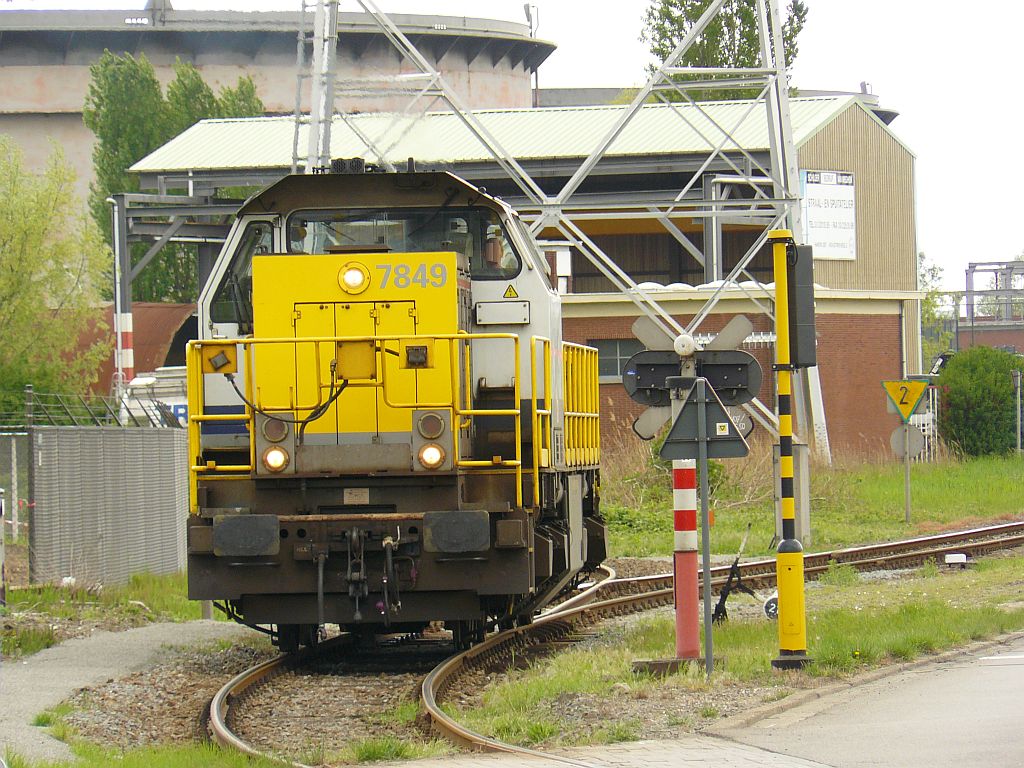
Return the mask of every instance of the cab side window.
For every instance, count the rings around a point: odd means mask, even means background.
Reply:
[[[504,228],[495,213],[488,211],[477,219],[479,247],[475,249],[471,261],[471,270],[472,278],[478,280],[502,280],[514,278],[521,270],[521,260],[512,245]]]
[[[252,332],[252,260],[255,255],[269,254],[273,252],[273,229],[270,222],[252,222],[245,229],[225,274],[213,298],[211,305],[210,320],[219,323],[238,323],[239,332]]]

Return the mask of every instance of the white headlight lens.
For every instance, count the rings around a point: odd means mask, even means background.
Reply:
[[[286,450],[279,446],[273,446],[264,451],[262,459],[264,465],[270,472],[278,472],[284,469],[289,464],[289,456]]]
[[[342,266],[338,274],[338,281],[341,288],[347,293],[356,294],[363,292],[369,286],[370,274],[366,266],[358,262],[349,262]]]
[[[350,267],[344,272],[343,279],[346,286],[352,289],[356,289],[362,286],[364,280],[364,276],[362,271],[354,267]]]
[[[418,459],[421,465],[428,469],[435,469],[439,467],[444,463],[445,457],[445,453],[442,447],[434,443],[430,443],[421,447],[418,453]]]

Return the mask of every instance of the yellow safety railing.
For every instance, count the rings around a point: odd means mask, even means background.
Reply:
[[[188,432],[190,456],[190,507],[197,510],[198,480],[232,480],[249,479],[256,465],[256,447],[254,438],[249,440],[249,463],[227,465],[202,460],[201,431],[203,423],[222,422],[244,423],[251,437],[254,433],[255,414],[249,403],[256,405],[261,411],[292,412],[311,411],[324,404],[323,392],[331,386],[324,383],[320,345],[330,345],[333,354],[339,342],[369,342],[375,345],[374,355],[380,356],[395,351],[386,349],[389,343],[430,340],[447,343],[450,378],[449,399],[442,401],[401,401],[389,390],[385,365],[375,365],[374,378],[349,382],[347,386],[380,388],[386,406],[398,409],[448,409],[453,415],[453,464],[461,468],[483,468],[513,471],[516,477],[516,506],[522,506],[521,399],[520,343],[517,334],[501,333],[461,333],[446,335],[413,335],[282,338],[191,341],[187,351]],[[254,348],[268,345],[314,345],[318,401],[310,404],[258,402],[254,391],[255,371],[254,364]],[[513,408],[497,409],[475,408],[472,400],[470,343],[479,339],[511,342],[514,362]],[[202,348],[212,346],[222,349],[232,345],[241,351],[246,403],[242,413],[210,414],[205,412],[205,375],[202,366]],[[515,456],[509,459],[496,456],[488,460],[463,459],[460,454],[458,432],[467,427],[474,416],[513,416],[515,432]],[[461,349],[465,379],[459,379]]]
[[[550,466],[551,458],[552,375],[551,370],[551,339],[534,335],[531,339],[531,421],[533,454],[532,471],[533,505],[538,505],[540,498],[540,468]],[[540,351],[544,373],[542,390],[538,386],[538,351]],[[544,409],[538,406],[541,398],[545,405]]]
[[[565,401],[564,427],[566,464],[571,467],[598,463],[600,456],[599,392],[598,385],[598,353],[595,348],[564,342],[562,346],[563,368],[563,389]]]

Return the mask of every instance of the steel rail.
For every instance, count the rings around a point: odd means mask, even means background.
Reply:
[[[520,754],[587,768],[593,765],[570,758],[504,743],[475,732],[454,721],[440,708],[440,700],[462,674],[473,668],[507,659],[524,649],[571,642],[578,629],[605,618],[671,604],[674,598],[671,573],[618,579],[613,569],[601,566],[604,578],[538,617],[533,623],[495,634],[466,651],[446,660],[427,675],[421,687],[422,704],[434,729],[453,742],[472,749]],[[1024,521],[962,531],[938,534],[890,543],[807,554],[805,558],[805,575],[813,579],[828,570],[833,563],[847,564],[862,571],[904,566],[955,551],[977,554],[1024,545]],[[208,727],[213,740],[220,745],[253,756],[264,757],[295,768],[312,768],[305,764],[261,752],[233,733],[229,725],[231,708],[273,677],[296,668],[320,652],[344,640],[341,636],[323,643],[316,649],[281,655],[256,665],[235,676],[219,690],[210,702]],[[740,564],[741,577],[754,587],[774,585],[775,559],[763,559]],[[712,589],[717,593],[727,581],[730,565],[722,565],[711,568]],[[623,593],[608,599],[598,600],[600,593]]]
[[[671,572],[631,578],[608,578],[595,585],[585,593],[556,607],[531,624],[493,635],[482,643],[443,662],[426,677],[421,687],[422,704],[434,730],[453,743],[476,750],[515,753],[581,766],[587,764],[571,759],[501,742],[465,727],[441,709],[440,700],[456,679],[470,669],[500,658],[513,650],[561,640],[572,633],[577,624],[588,624],[602,618],[670,604],[674,601]],[[834,563],[847,564],[860,570],[876,570],[919,562],[950,552],[967,550],[974,554],[1024,545],[1024,521],[928,536],[891,543],[815,553],[806,556],[805,576],[815,578],[828,570]],[[775,559],[767,559],[740,564],[741,577],[754,586],[767,586],[775,584]],[[712,589],[717,593],[728,580],[729,564],[710,568]],[[604,591],[633,590],[638,588],[643,591],[596,602],[597,594]]]
[[[258,750],[236,735],[231,729],[229,722],[231,707],[277,676],[293,670],[322,651],[331,649],[348,639],[344,634],[321,643],[315,648],[292,653],[282,654],[248,668],[232,678],[218,690],[209,703],[209,715],[207,727],[213,741],[223,747],[244,753],[249,756],[265,758],[295,768],[314,768],[308,765]]]
[[[575,595],[561,602],[554,605],[547,610],[541,613],[542,616],[557,612],[561,610],[588,603],[596,599],[597,593],[602,590],[602,585],[609,583],[617,578],[616,570],[606,565],[601,565],[596,570],[602,573],[604,578],[595,582]]]

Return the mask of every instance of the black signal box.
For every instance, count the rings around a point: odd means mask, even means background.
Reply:
[[[791,245],[788,249],[787,258],[787,285],[789,317],[790,351],[790,364],[795,368],[804,368],[816,366],[816,341],[813,268],[813,247],[808,245],[795,246]]]

